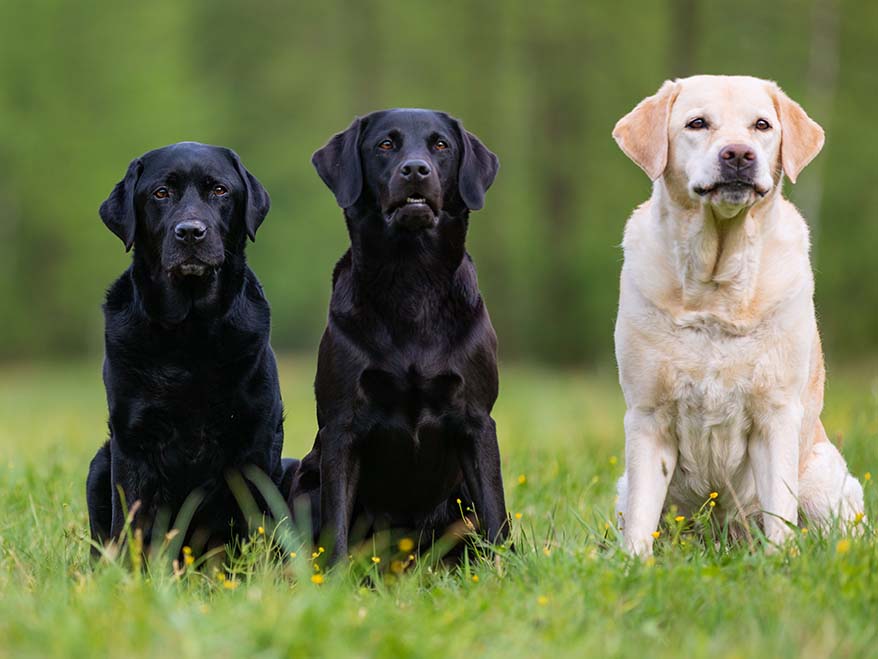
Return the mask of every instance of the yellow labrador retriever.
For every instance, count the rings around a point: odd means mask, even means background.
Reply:
[[[626,225],[619,309],[615,333],[616,353],[625,401],[626,469],[618,484],[618,511],[628,551],[648,556],[663,509],[673,504],[686,516],[694,512],[716,491],[716,512],[741,518],[761,511],[764,534],[773,545],[785,540],[801,508],[811,521],[850,520],[863,510],[862,487],[849,473],[844,459],[827,437],[819,417],[823,405],[824,362],[815,318],[807,225],[794,206],[781,196],[783,173],[792,181],[823,147],[824,131],[774,83],[749,77],[699,76],[664,83],[656,94],[645,99],[617,123],[613,135],[622,150],[654,180],[652,197],[635,211]]]

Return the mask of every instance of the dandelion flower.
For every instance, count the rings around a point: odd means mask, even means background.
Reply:
[[[541,606],[545,606],[549,603],[549,599],[546,595],[541,595],[537,597],[537,603]]]
[[[520,474],[517,479],[519,485],[523,485],[527,483],[527,478],[525,474]]]
[[[471,579],[474,583],[478,583],[479,581],[479,576],[477,575],[472,575]]]
[[[801,533],[804,535],[807,535],[809,531],[810,530],[806,527],[801,529]]]
[[[652,537],[656,539],[660,537],[661,533],[661,531],[657,530],[652,533]]]
[[[295,551],[291,551],[293,552],[290,552],[289,557],[294,559],[295,558],[297,557],[297,553]]]
[[[709,494],[709,498],[712,499],[717,499],[719,495],[718,492],[714,491]]]
[[[400,540],[398,546],[400,551],[406,553],[411,552],[414,547],[414,543],[411,538],[405,537]]]
[[[188,546],[184,546],[182,549],[182,553],[185,555],[191,555],[192,553],[192,548]]]
[[[228,590],[233,590],[237,588],[238,587],[238,583],[236,580],[232,579],[231,580],[227,580],[223,581],[223,587]]]
[[[184,564],[187,566],[192,566],[194,562],[194,557],[190,554],[186,554],[188,555],[184,555]]]
[[[393,573],[400,574],[404,571],[405,565],[402,561],[398,560],[391,561],[391,570]]]
[[[381,562],[381,558],[377,556],[372,556],[371,559],[372,563],[377,564],[378,564]]]
[[[869,472],[865,472],[864,476],[864,480],[866,481],[870,481],[871,479],[871,473]]]
[[[861,510],[861,512],[857,512],[854,519],[854,523],[855,525],[860,523],[864,518],[864,514]]]
[[[836,554],[846,554],[850,550],[851,544],[850,540],[846,539],[842,539],[837,543],[836,548]]]
[[[225,573],[221,572],[217,572],[216,579],[220,582],[224,582],[226,581],[226,577]]]
[[[522,513],[518,512],[516,513],[515,514],[515,518],[518,520],[522,519]]]
[[[551,552],[551,549],[547,546],[546,545],[543,549],[543,552],[545,556],[550,556]]]
[[[311,582],[315,584],[319,585],[324,583],[324,577],[320,574],[313,574],[310,578]]]
[[[610,456],[609,460],[609,464],[612,465],[616,465],[618,461],[618,460],[617,456],[613,455],[614,456]]]
[[[265,534],[265,530],[263,526],[259,526],[257,530],[259,535],[263,535]]]
[[[675,521],[679,523],[684,522],[685,520],[685,516],[681,515],[679,515],[675,517]]]
[[[319,546],[318,549],[318,553],[321,554],[325,553],[325,548],[321,546]]]

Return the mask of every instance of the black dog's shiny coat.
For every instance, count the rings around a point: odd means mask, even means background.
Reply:
[[[245,262],[244,247],[248,236],[252,239],[270,207],[268,194],[230,149],[183,142],[150,152],[134,160],[99,212],[105,223],[134,252],[132,264],[108,291],[105,306],[105,347],[104,378],[109,408],[110,437],[92,461],[86,485],[92,538],[102,543],[120,536],[125,520],[117,485],[122,488],[128,506],[140,502],[134,525],[143,528],[147,540],[156,515],[164,510],[172,523],[186,497],[196,489],[203,498],[185,537],[197,549],[227,542],[232,530],[246,530],[246,522],[226,482],[226,472],[254,464],[280,484],[283,412],[275,359],[269,343],[270,310],[258,280]]]
[[[328,324],[320,345],[315,387],[319,430],[312,451],[304,458],[295,478],[290,500],[294,510],[299,497],[311,498],[315,535],[331,545],[333,559],[347,555],[352,528],[403,528],[427,542],[461,520],[461,509],[474,508],[482,534],[492,541],[503,541],[508,527],[495,426],[490,414],[498,392],[496,337],[478,288],[475,268],[464,246],[470,210],[480,209],[498,168],[498,159],[454,119],[443,113],[421,110],[393,110],[374,113],[357,120],[313,156],[314,165],[343,208],[352,246],[335,267]]]

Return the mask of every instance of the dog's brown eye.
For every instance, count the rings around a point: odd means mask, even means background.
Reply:
[[[445,141],[440,139],[435,142],[434,147],[437,150],[444,150],[448,148],[448,143]]]
[[[758,119],[755,124],[755,128],[760,131],[765,131],[771,129],[771,124],[767,121],[763,119]]]
[[[160,187],[154,191],[153,196],[157,199],[166,199],[169,195],[169,190],[165,187]]]
[[[686,128],[693,130],[702,130],[708,128],[708,124],[704,118],[699,117],[699,118],[694,119],[686,124]]]
[[[227,194],[228,192],[227,188],[221,185],[215,185],[212,190],[215,195],[218,196],[222,196]]]
[[[378,148],[382,150],[391,150],[393,147],[393,143],[391,140],[387,139],[379,143]]]

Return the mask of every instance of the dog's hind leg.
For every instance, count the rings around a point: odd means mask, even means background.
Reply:
[[[800,507],[808,518],[818,524],[825,526],[834,520],[849,524],[861,519],[864,511],[863,488],[855,477],[850,474],[844,459],[836,447],[825,436],[822,431],[823,439],[812,446],[810,455],[805,462],[800,478]]]
[[[110,444],[108,440],[98,451],[91,462],[86,484],[86,495],[91,536],[95,542],[103,544],[109,539],[112,520],[112,496]],[[98,557],[99,551],[93,546],[92,554]]]

